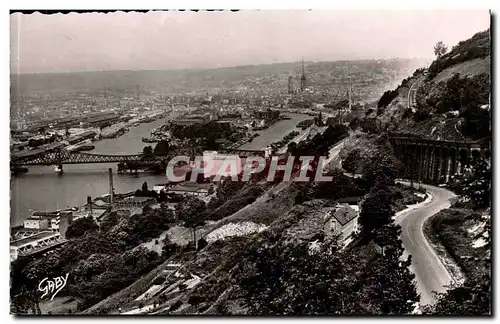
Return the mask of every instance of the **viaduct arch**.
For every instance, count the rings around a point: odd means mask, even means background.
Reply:
[[[457,141],[435,140],[419,138],[407,136],[390,136],[389,139],[394,149],[395,154],[402,162],[406,168],[406,178],[423,182],[436,184],[447,183],[451,177],[465,173],[467,167],[475,160],[479,158],[491,158],[491,139],[488,138],[476,141]]]

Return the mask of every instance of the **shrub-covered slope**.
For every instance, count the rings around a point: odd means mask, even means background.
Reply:
[[[450,52],[438,58],[426,69],[418,69],[413,75],[406,79],[395,90],[386,92],[379,101],[378,106],[377,117],[387,130],[401,132],[410,133],[428,138],[446,140],[473,140],[491,136],[490,121],[491,55],[490,29],[473,35],[470,39],[461,42],[452,48]]]

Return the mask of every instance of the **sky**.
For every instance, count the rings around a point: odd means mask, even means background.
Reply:
[[[441,40],[450,47],[490,27],[489,11],[477,11],[397,11],[281,10],[253,11],[249,10],[236,12],[168,12],[128,13],[120,12],[104,14],[100,13],[43,15],[38,13],[27,15],[16,13],[10,16],[10,39],[11,45],[10,60],[12,73],[39,73],[108,70],[158,70],[203,68],[300,61],[303,56],[305,61],[322,61],[399,58],[429,58],[433,56],[433,45]]]

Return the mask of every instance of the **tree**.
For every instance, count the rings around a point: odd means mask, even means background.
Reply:
[[[193,197],[189,197],[182,203],[178,205],[179,209],[177,210],[177,214],[179,219],[184,221],[185,226],[191,228],[193,231],[193,241],[196,245],[196,228],[202,220],[203,212],[206,209],[205,202],[198,198]]]
[[[389,185],[393,185],[399,168],[395,157],[392,155],[385,152],[379,152],[367,161],[363,168],[363,176],[368,182],[372,186],[379,182],[383,182]]]
[[[413,311],[414,303],[419,300],[413,280],[414,276],[407,267],[412,260],[400,261],[396,254],[383,256],[377,255],[374,260],[366,264],[353,259],[350,253],[338,251],[335,243],[322,242],[317,251],[312,251],[308,243],[291,244],[279,243],[271,247],[253,246],[244,254],[243,259],[235,270],[233,281],[241,289],[245,306],[248,307],[250,315],[380,315],[384,314],[399,315],[408,314]]]
[[[382,109],[382,108],[386,108],[393,100],[393,99],[397,97],[398,93],[398,91],[397,90],[391,91],[393,90],[389,90],[385,92],[384,93],[380,99],[377,104],[377,108]],[[379,110],[377,110],[377,114],[380,115]]]
[[[392,217],[394,214],[391,204],[392,204],[392,192],[390,188],[382,183],[380,183],[374,187],[362,203],[361,210],[359,218],[359,222],[362,227],[365,239],[369,240],[375,237],[375,231],[383,227],[392,223]]]
[[[464,195],[470,199],[474,205],[474,208],[479,209],[488,207],[490,205],[491,195],[491,180],[492,176],[491,169],[491,162],[481,158],[476,160],[473,166],[473,174],[470,180],[465,181],[462,185],[464,187],[463,191]]]
[[[295,154],[297,147],[297,143],[294,141],[293,141],[289,143],[287,147],[287,152],[291,154],[291,155],[295,155]]]
[[[401,260],[403,249],[400,242],[393,245],[393,253],[388,253],[375,259],[366,270],[363,275],[364,281],[363,293],[361,294],[358,302],[368,305],[369,313],[374,314],[398,315],[411,314],[415,308],[415,304],[420,300],[414,281],[415,275],[411,272],[409,268],[411,264],[411,255],[405,260]]]
[[[66,232],[66,238],[70,239],[74,238],[78,238],[84,235],[88,232],[97,231],[99,227],[98,226],[94,221],[86,217],[83,217],[76,220],[70,225],[69,226]]]
[[[345,171],[350,172],[354,177],[354,173],[358,170],[358,164],[361,158],[361,155],[359,149],[354,149],[348,153],[346,157],[342,162],[342,167]]]
[[[117,212],[116,211],[112,211],[114,212],[109,213],[107,217],[101,222],[100,227],[100,231],[105,233],[106,232],[110,231],[114,226],[118,224],[120,218]]]
[[[198,250],[200,250],[204,248],[208,245],[208,242],[203,238],[202,238],[198,240]]]
[[[143,149],[143,155],[148,156],[152,155],[153,154],[153,150],[151,146],[145,146]]]
[[[154,149],[154,154],[157,155],[166,155],[169,151],[169,145],[167,141],[161,141],[157,143]]]
[[[142,190],[141,190],[143,195],[146,196],[148,194],[149,190],[148,191],[148,186],[147,182],[144,182],[142,186]]]
[[[166,259],[168,258],[178,251],[179,247],[179,246],[172,242],[171,241],[167,234],[163,240],[162,257]]]
[[[165,191],[162,189],[159,194],[159,199],[158,197],[159,202],[163,202],[167,200],[167,197]]]
[[[345,289],[349,290],[349,278],[352,274],[346,273],[341,259],[336,254],[330,255],[333,247],[328,251],[324,249],[318,253],[313,254],[309,253],[308,244],[303,243],[296,246],[292,245],[278,244],[270,248],[256,247],[251,247],[245,255],[245,259],[240,264],[235,280],[242,290],[245,304],[250,310],[250,315],[303,315],[326,314],[344,314],[351,310],[344,306],[352,303],[347,300],[348,296],[342,301],[342,293]]]
[[[423,310],[423,314],[427,315],[450,316],[468,316],[491,315],[492,305],[491,277],[487,276],[485,280],[480,281],[476,280],[467,280],[463,286],[450,289],[445,293],[437,294],[437,300],[433,305],[425,307]]]
[[[434,53],[435,55],[438,59],[446,53],[448,49],[446,45],[441,41],[439,41],[434,47]]]

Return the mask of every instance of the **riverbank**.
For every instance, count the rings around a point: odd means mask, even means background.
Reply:
[[[297,128],[297,124],[306,119],[310,119],[310,117],[306,115],[292,113],[288,113],[287,116],[291,118],[289,119],[280,120],[275,123],[266,129],[257,131],[252,131],[249,133],[259,133],[259,136],[254,138],[251,142],[245,143],[238,148],[244,150],[263,150],[274,142],[282,140],[284,136],[288,134],[293,131],[302,132],[301,128]]]
[[[11,212],[10,223],[11,227],[19,225],[36,210],[40,211],[64,209],[82,204],[86,201],[87,196],[95,197],[100,196],[109,192],[108,169],[112,168],[114,175],[114,187],[116,192],[129,192],[141,187],[142,183],[147,182],[151,187],[155,184],[165,182],[165,175],[157,175],[149,173],[131,174],[117,174],[118,163],[100,163],[98,164],[73,164],[64,165],[64,174],[60,175],[54,173],[54,166],[29,166],[29,172],[15,177],[11,177],[10,183],[11,195]],[[165,123],[165,119],[160,119],[153,122],[139,125],[132,128],[122,136],[112,139],[103,139],[92,143],[96,147],[88,153],[121,155],[136,154],[142,151],[145,145],[142,141],[142,137],[148,137],[152,129],[157,128]],[[254,147],[261,147],[278,140],[293,130],[299,121],[310,117],[306,115],[288,114],[293,119],[280,121],[264,131],[250,143],[244,144]],[[174,112],[169,118],[175,118]]]
[[[112,168],[114,175],[114,187],[116,192],[129,192],[141,187],[144,181],[151,185],[165,182],[165,176],[141,173],[140,175],[132,174],[117,175],[117,163],[99,163],[97,164],[72,164],[64,165],[64,174],[60,175],[54,173],[54,166],[29,166],[29,172],[11,178],[10,183],[11,212],[10,223],[11,227],[21,225],[24,220],[31,215],[33,211],[46,211],[64,209],[85,203],[87,196],[95,197],[103,195],[109,192],[108,169]],[[149,134],[151,129],[164,124],[165,119],[160,119],[153,122],[131,128],[129,132],[120,137],[112,139],[104,139],[93,142],[95,148],[87,152],[98,154],[114,154],[121,155],[141,153],[145,144],[140,140]]]

